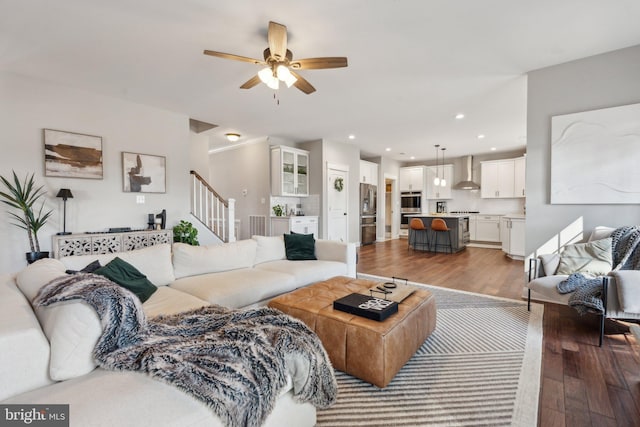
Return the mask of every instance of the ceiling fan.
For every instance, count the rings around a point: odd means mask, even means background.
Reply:
[[[278,90],[280,80],[289,87],[294,86],[306,94],[311,94],[316,90],[308,81],[298,74],[295,70],[316,69],[325,69],[347,67],[347,57],[327,57],[293,60],[292,52],[287,49],[287,31],[286,26],[270,21],[268,29],[268,43],[269,47],[265,49],[263,54],[264,60],[260,60],[242,56],[208,50],[204,50],[203,54],[266,66],[240,87],[244,89],[249,89],[262,82],[272,89]]]

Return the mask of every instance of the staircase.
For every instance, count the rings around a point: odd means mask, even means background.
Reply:
[[[191,171],[191,212],[197,219],[214,233],[218,238],[224,242],[233,242],[236,240],[235,229],[235,199],[224,200],[196,171]]]

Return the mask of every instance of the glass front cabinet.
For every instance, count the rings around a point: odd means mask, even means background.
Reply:
[[[293,196],[300,197],[309,195],[309,179],[308,175],[309,159],[309,154],[307,151],[285,146],[275,146],[271,148],[271,184],[272,194],[278,196]]]

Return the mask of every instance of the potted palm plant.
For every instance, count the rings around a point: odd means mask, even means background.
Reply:
[[[39,205],[39,209],[36,205],[46,193],[42,186],[36,187],[34,175],[26,176],[22,183],[13,170],[13,182],[0,175],[0,179],[8,191],[6,192],[0,192],[0,196],[5,204],[20,211],[21,213],[9,212],[15,221],[15,225],[27,231],[31,252],[26,253],[26,259],[30,263],[42,258],[48,258],[49,252],[41,252],[37,233],[45,224],[48,219],[51,215],[52,211],[44,211],[44,199]]]

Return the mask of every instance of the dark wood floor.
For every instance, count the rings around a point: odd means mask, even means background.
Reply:
[[[598,317],[591,315],[581,317],[570,307],[545,302],[542,375],[539,411],[539,425],[544,427],[561,426],[617,426],[621,427],[640,426],[640,347],[623,322],[607,321],[603,347],[598,347]],[[390,277],[404,277],[411,281],[520,300],[525,279],[523,262],[509,259],[498,249],[467,248],[458,254],[435,254],[407,249],[407,239],[400,239],[364,246],[359,249],[357,272]]]

